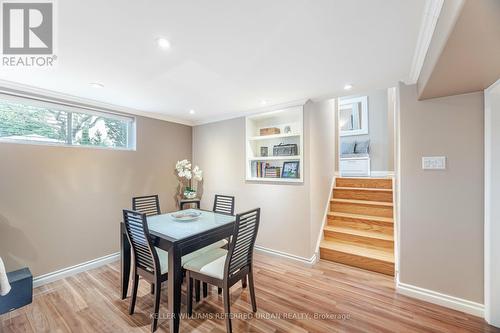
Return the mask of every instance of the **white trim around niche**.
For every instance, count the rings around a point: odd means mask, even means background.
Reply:
[[[368,177],[362,177],[346,176],[343,178],[380,178],[391,177],[395,177],[395,172],[393,171],[370,171],[370,176]],[[339,171],[335,172],[335,178],[339,178],[341,177]]]

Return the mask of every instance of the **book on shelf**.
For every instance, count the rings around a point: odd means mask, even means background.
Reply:
[[[265,177],[268,178],[280,178],[281,174],[281,167],[266,167],[265,172]]]
[[[256,161],[254,165],[255,173],[256,177],[259,178],[280,178],[281,176],[281,167],[278,167],[272,166],[268,163],[263,161]]]

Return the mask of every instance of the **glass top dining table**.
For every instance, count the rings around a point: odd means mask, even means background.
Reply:
[[[235,222],[235,217],[231,215],[220,214],[209,211],[194,209],[188,209],[180,211],[147,217],[149,232],[155,235],[167,237],[173,240],[180,240],[219,227]],[[180,212],[185,213],[198,213],[201,215],[192,221],[180,221],[173,216]]]
[[[181,212],[186,213],[197,212],[200,216],[191,221],[179,221],[172,216],[180,211],[147,217],[149,232],[156,247],[160,248],[168,252],[168,310],[169,332],[175,333],[179,332],[180,320],[182,274],[181,257],[232,235],[236,216],[226,215],[198,209],[188,209]],[[123,221],[120,228],[121,258],[121,283],[122,299],[127,298],[131,267],[131,251]]]

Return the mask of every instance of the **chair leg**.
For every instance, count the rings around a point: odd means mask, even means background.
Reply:
[[[200,280],[195,280],[195,298],[196,302],[199,302],[200,300]]]
[[[218,290],[218,294],[222,294],[223,289],[219,287]]]
[[[246,276],[244,277],[243,277],[241,281],[242,283],[242,288],[246,288],[247,286],[247,280]]]
[[[154,332],[156,331],[158,322],[159,312],[160,301],[161,289],[161,283],[159,279],[157,277],[155,285],[155,293],[154,298],[155,296],[154,304],[153,323],[152,321],[151,331]]]
[[[133,280],[133,284],[132,295],[129,310],[129,314],[131,315],[134,313],[137,295],[138,286],[139,280],[139,276],[136,274],[134,274]]]
[[[153,296],[154,295],[155,287],[154,283],[151,283],[150,288],[150,292]]]
[[[223,299],[225,316],[226,328],[227,333],[232,333],[232,327],[230,315],[230,298],[229,287],[226,282],[225,284],[224,282],[223,295]]]
[[[205,299],[208,295],[208,284],[205,282],[203,282],[203,296]]]
[[[187,289],[187,312],[189,317],[193,316],[192,315],[192,300],[193,284],[193,280],[190,276],[190,274],[188,270],[186,274],[186,279],[188,284]]]
[[[252,307],[253,312],[257,312],[256,298],[255,293],[255,289],[253,276],[253,272],[250,268],[250,270],[248,274],[248,280],[250,292]]]

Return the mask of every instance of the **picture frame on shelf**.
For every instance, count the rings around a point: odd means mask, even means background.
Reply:
[[[292,178],[296,179],[300,177],[299,170],[300,162],[298,161],[288,161],[283,163],[282,173],[281,178]]]
[[[260,156],[263,157],[267,157],[268,155],[268,147],[264,146],[261,146],[260,149]]]

